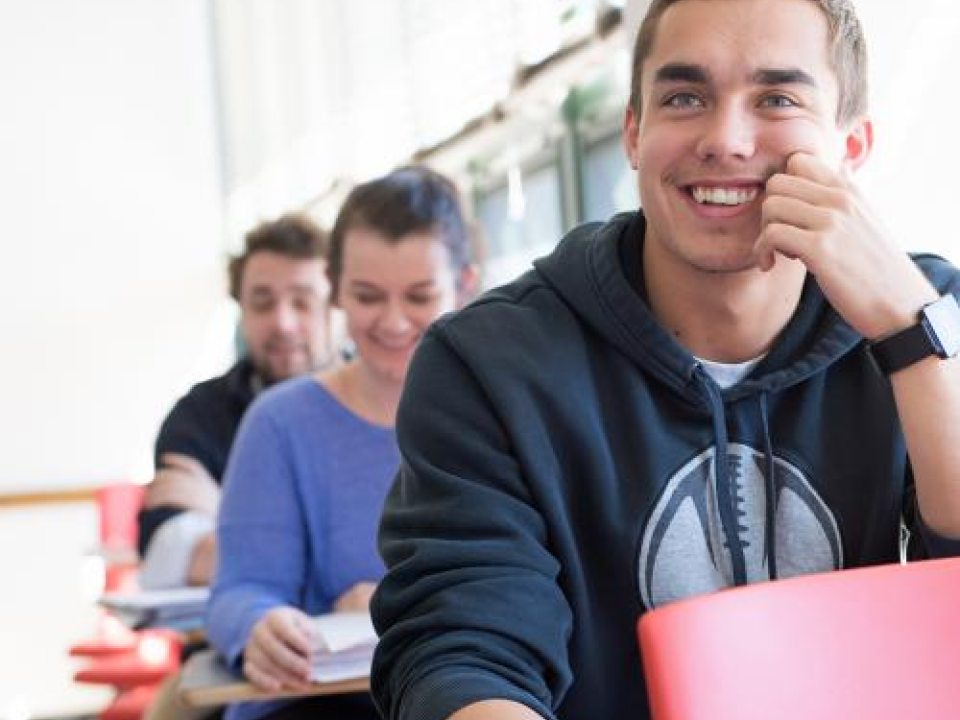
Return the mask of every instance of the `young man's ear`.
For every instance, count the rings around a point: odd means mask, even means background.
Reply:
[[[847,132],[845,143],[845,152],[843,162],[844,167],[852,172],[858,169],[867,161],[873,146],[873,128],[872,123],[866,116],[855,120]]]
[[[632,169],[637,170],[639,166],[639,161],[637,145],[639,127],[639,117],[631,105],[628,105],[624,117],[622,136],[622,140],[629,163]]]

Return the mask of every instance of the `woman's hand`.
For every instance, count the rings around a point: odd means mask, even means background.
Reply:
[[[317,642],[308,616],[294,607],[278,607],[266,613],[254,627],[244,651],[244,673],[250,682],[262,689],[274,692],[287,689],[304,690],[310,686],[311,658]]]
[[[335,602],[333,608],[335,612],[368,612],[371,598],[376,588],[376,583],[368,582],[360,582],[353,586],[339,597]]]

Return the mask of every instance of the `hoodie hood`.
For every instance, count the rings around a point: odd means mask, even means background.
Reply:
[[[552,254],[537,261],[534,266],[544,279],[584,322],[660,382],[696,404],[703,404],[703,390],[696,378],[700,366],[696,359],[658,323],[638,289],[642,284],[642,245],[645,232],[645,219],[640,211],[617,215],[608,222],[583,225],[571,231]],[[796,384],[822,371],[858,345],[862,339],[828,304],[813,277],[808,275],[797,309],[772,350],[742,382],[722,393],[725,401],[734,401],[753,394],[779,391]],[[621,245],[629,242],[637,264],[637,286],[632,283],[622,260]]]

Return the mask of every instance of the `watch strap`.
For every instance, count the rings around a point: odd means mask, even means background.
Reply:
[[[921,321],[886,338],[868,344],[869,351],[876,364],[883,374],[889,375],[907,367],[937,352],[931,341],[928,331]]]

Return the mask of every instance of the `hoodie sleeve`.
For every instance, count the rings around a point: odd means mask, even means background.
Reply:
[[[960,539],[954,539],[943,536],[930,529],[925,522],[920,511],[911,469],[908,464],[907,473],[907,484],[904,502],[903,522],[907,532],[907,559],[912,560],[933,559],[960,556]]]
[[[458,709],[478,700],[500,698],[522,703],[549,719],[571,681],[566,645],[571,631],[571,609],[558,584],[559,564],[547,547],[547,528],[510,448],[510,441],[480,385],[436,326],[423,340],[411,366],[398,416],[397,430],[402,459],[400,471],[385,506],[378,543],[388,569],[372,604],[373,618],[381,637],[373,667],[372,691],[387,720],[443,720]]]
[[[904,523],[909,533],[908,556],[911,559],[939,558],[960,556],[960,539],[955,539],[940,535],[928,527],[921,514],[916,494],[915,481],[912,470],[908,463],[907,491],[904,503]],[[944,259],[934,255],[925,254],[913,256],[921,269],[940,293],[952,292],[960,301],[960,272]]]
[[[306,538],[291,451],[281,429],[269,413],[270,397],[262,397],[243,418],[227,467],[217,529],[218,561],[207,610],[207,631],[210,642],[226,659],[231,666],[237,667],[253,626],[269,609],[284,605],[298,605],[304,576]]]

